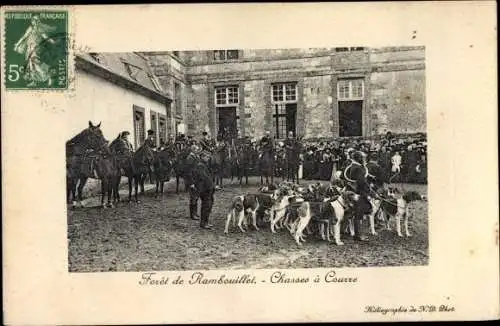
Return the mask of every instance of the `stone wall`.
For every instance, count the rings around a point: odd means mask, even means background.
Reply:
[[[209,99],[208,92],[208,86],[205,84],[193,84],[186,87],[186,115],[185,115],[187,123],[187,135],[191,135],[195,137],[199,137],[203,131],[210,127],[210,111],[208,108]]]
[[[251,49],[239,50],[239,59],[228,62],[213,62],[213,51],[182,51],[177,58],[170,53],[147,53],[150,64],[167,92],[174,99],[173,82],[181,83],[182,93],[182,121],[186,124],[188,133],[196,136],[208,129],[215,137],[218,126],[216,109],[214,103],[214,86],[240,85],[240,105],[237,112],[239,116],[239,129],[242,134],[254,137],[261,137],[265,130],[272,130],[273,107],[270,98],[270,87],[273,82],[295,82],[299,84],[297,120],[297,130],[299,135],[306,137],[326,137],[337,136],[339,131],[337,92],[337,80],[344,78],[361,78],[365,80],[365,96],[363,104],[363,134],[368,135],[389,132],[420,132],[426,130],[425,77],[425,51],[423,47],[388,47],[346,52],[338,52],[333,48],[275,49]],[[175,100],[171,109],[175,111]],[[171,119],[175,122],[175,113]]]
[[[321,137],[329,137],[333,136],[331,123],[332,119],[332,107],[328,102],[328,97],[331,96],[331,76],[320,76],[316,77],[312,77],[304,78],[303,97],[305,116],[304,138]]]
[[[245,135],[253,137],[262,137],[267,127],[265,122],[266,120],[266,111],[271,110],[266,106],[265,95],[265,84],[263,80],[253,80],[244,82],[244,98],[245,106],[244,111],[245,113],[244,122]]]
[[[426,132],[425,70],[412,70],[410,71],[398,71],[375,73],[371,73],[371,95],[369,101],[371,115],[373,133],[377,134],[389,131],[399,133],[403,133]]]

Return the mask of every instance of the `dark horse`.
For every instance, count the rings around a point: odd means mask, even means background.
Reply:
[[[234,170],[236,170],[238,179],[241,185],[243,181],[243,177],[245,177],[245,181],[248,186],[248,178],[250,174],[250,170],[254,168],[254,162],[258,161],[257,160],[258,154],[251,143],[242,143],[237,146],[236,152],[236,156],[233,161]]]
[[[111,207],[112,186],[117,177],[116,162],[108,147],[105,139],[100,128],[100,123],[95,127],[89,120],[89,127],[81,132],[70,140],[66,142],[67,194],[67,204],[73,201],[74,207],[82,206],[83,189],[86,183],[89,178],[99,179],[101,182],[101,206],[105,208],[104,201],[105,194],[108,194],[107,206]]]
[[[175,151],[175,158],[173,159],[173,163],[172,167],[174,171],[176,178],[176,192],[178,195],[179,191],[180,178],[184,178],[186,172],[185,169],[185,161],[191,150],[190,147],[186,147],[183,149]],[[186,184],[185,186],[185,190],[187,191]]]
[[[266,184],[269,184],[269,178],[271,178],[271,184],[275,183],[274,182],[275,162],[274,154],[269,150],[264,150],[259,160],[259,168],[260,172],[261,184],[263,184],[263,177],[267,178],[266,179]]]
[[[119,188],[121,176],[125,176],[128,178],[129,198],[130,202],[132,199],[132,183],[134,184],[135,192],[135,201],[138,202],[138,187],[141,186],[141,194],[144,193],[144,183],[147,176],[152,172],[152,168],[154,157],[154,153],[148,142],[146,142],[138,149],[133,153],[127,148],[123,147],[120,141],[115,140],[110,146],[110,148],[116,158],[117,164],[117,168],[119,176],[118,180],[114,183],[113,188],[119,202]]]
[[[213,179],[216,185],[223,186],[223,179],[226,172],[226,168],[229,161],[229,147],[226,142],[222,142],[217,145],[214,152],[209,155],[208,160],[208,165],[212,173]]]
[[[155,157],[153,163],[154,174],[153,173],[156,184],[156,197],[159,193],[163,194],[164,190],[164,183],[170,181],[170,176],[175,158],[175,149],[172,147],[165,147],[165,148],[155,153]]]

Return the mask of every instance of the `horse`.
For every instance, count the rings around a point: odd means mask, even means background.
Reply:
[[[108,194],[107,206],[112,207],[111,199],[112,193],[112,185],[116,177],[116,162],[110,152],[105,139],[100,128],[101,123],[95,126],[89,120],[89,127],[81,132],[71,139],[66,142],[67,176],[67,203],[69,204],[73,201],[73,207],[82,206],[83,192],[84,187],[88,178],[100,179],[101,183],[101,206],[105,209],[104,200],[105,194]]]
[[[233,154],[231,170],[231,181],[236,177],[240,185],[242,184],[243,177],[247,178],[246,179],[246,184],[248,184],[248,179],[250,167],[252,151],[253,148],[250,144],[243,142],[239,143],[236,143],[232,150]]]
[[[228,143],[224,142],[217,145],[214,152],[209,154],[208,163],[209,169],[211,170],[213,178],[215,185],[223,186],[223,178],[225,173],[225,169],[227,165],[229,154],[229,149],[227,144]]]
[[[117,161],[117,169],[120,176],[117,181],[113,185],[113,189],[117,196],[119,202],[119,187],[121,176],[126,176],[128,180],[129,196],[129,202],[132,202],[132,184],[134,184],[135,192],[135,201],[139,203],[138,196],[138,187],[141,186],[141,194],[144,194],[144,182],[147,175],[152,171],[151,167],[154,159],[154,153],[148,142],[146,142],[138,149],[133,153],[129,150],[120,150],[118,142],[110,144],[110,147]]]
[[[263,177],[267,178],[266,179],[266,184],[269,184],[269,178],[271,178],[271,184],[275,183],[274,182],[274,171],[275,163],[274,154],[269,150],[266,150],[262,151],[261,156],[259,160],[259,169],[260,173],[261,185],[264,184],[263,181]]]
[[[175,150],[171,147],[165,147],[165,148],[155,153],[153,163],[154,176],[154,180],[156,185],[156,189],[155,193],[157,197],[159,193],[163,194],[164,190],[164,183],[170,181],[170,174],[172,170],[173,165],[173,161],[175,158]]]
[[[179,191],[180,177],[184,179],[185,171],[184,172],[185,165],[184,163],[190,151],[190,147],[185,147],[184,149],[175,151],[175,157],[173,161],[172,168],[175,174],[176,180],[176,195],[177,193],[178,195]],[[187,192],[187,187],[186,189],[185,189]]]

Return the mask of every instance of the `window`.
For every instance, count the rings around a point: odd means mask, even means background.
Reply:
[[[280,84],[273,84],[272,87],[272,102],[297,102],[297,84],[295,83],[282,83]]]
[[[156,77],[150,74],[148,75],[153,84],[155,88],[158,92],[162,92],[162,90],[160,86],[159,82],[156,78]]]
[[[214,61],[218,61],[237,60],[239,57],[239,51],[237,50],[215,50],[214,52],[213,50],[213,55]]]
[[[181,86],[179,83],[175,83],[174,86],[174,92],[175,106],[176,114],[182,116],[182,105],[181,90]]]
[[[158,132],[160,144],[163,142],[163,144],[166,140],[167,132],[166,118],[164,115],[160,114],[158,114],[158,128],[159,132]]]
[[[144,109],[140,107],[134,105],[133,110],[133,115],[134,135],[135,149],[137,149],[144,143],[145,139],[145,120]]]
[[[157,117],[157,113],[153,111],[150,112],[151,126],[151,130],[155,131],[154,132],[154,141],[157,146],[158,142],[158,132]]]
[[[101,61],[101,59],[100,55],[97,53],[89,53],[89,54],[92,58],[94,60],[99,63],[101,63],[100,59]]]
[[[364,97],[364,79],[345,79],[343,80],[339,80],[337,84],[337,93],[339,101],[352,100],[362,100]]]
[[[338,47],[334,49],[336,50],[334,51],[338,52],[342,52],[359,51],[364,51],[365,48],[363,47]]]
[[[137,81],[137,75],[141,70],[141,69],[128,63],[124,62],[123,63],[124,65],[128,74],[132,79]]]
[[[216,106],[226,106],[224,105],[232,106],[237,105],[239,102],[239,90],[238,86],[232,86],[228,87],[219,87],[215,88],[215,102]]]
[[[280,83],[278,84],[273,84],[271,90],[272,103],[274,111],[273,114],[273,127],[276,139],[286,138],[289,131],[293,131],[294,137],[296,134],[296,122],[297,100],[297,83]]]

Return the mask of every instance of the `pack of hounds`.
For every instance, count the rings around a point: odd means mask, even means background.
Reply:
[[[258,192],[241,195],[234,197],[227,215],[224,232],[228,234],[231,223],[238,230],[245,232],[251,226],[258,231],[263,225],[269,224],[272,234],[282,229],[288,230],[298,245],[302,245],[305,241],[306,233],[311,236],[315,235],[319,236],[325,241],[331,242],[333,238],[336,245],[343,245],[342,234],[349,234],[354,237],[353,210],[359,197],[355,192],[348,190],[343,180],[339,179],[327,185],[318,183],[303,187],[290,182],[284,182],[278,185],[262,186]],[[370,233],[376,236],[375,223],[376,218],[385,225],[386,230],[391,230],[391,220],[396,219],[396,232],[399,237],[410,237],[409,219],[412,215],[410,209],[410,203],[419,200],[426,200],[425,196],[413,191],[404,192],[394,187],[387,187],[376,190],[370,200],[372,207],[371,213],[364,218],[369,220]],[[404,224],[404,236],[401,225],[402,220]]]

